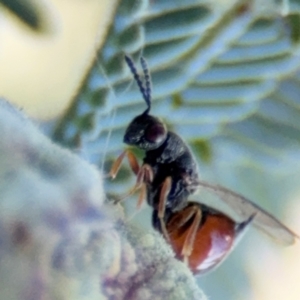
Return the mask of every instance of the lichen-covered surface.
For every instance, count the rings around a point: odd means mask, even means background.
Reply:
[[[0,100],[0,282],[1,299],[19,300],[62,299],[109,299],[114,300],[125,299],[205,299],[189,270],[174,258],[172,252],[159,235],[152,232],[146,233],[135,228],[124,220],[121,207],[104,202],[101,176],[96,168],[81,160],[74,154],[55,145],[42,135],[30,121],[7,102]]]

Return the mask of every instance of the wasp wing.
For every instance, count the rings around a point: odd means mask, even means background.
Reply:
[[[261,230],[279,242],[285,245],[290,245],[294,243],[296,239],[300,238],[293,232],[272,215],[250,200],[241,195],[222,186],[218,185],[211,184],[201,180],[197,181],[197,185],[212,193],[216,195],[237,214],[242,218],[246,219],[253,215],[254,215],[253,224]]]

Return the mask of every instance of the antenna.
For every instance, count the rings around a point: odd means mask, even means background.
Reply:
[[[138,73],[133,61],[129,56],[125,55],[125,60],[130,69],[132,74],[133,74],[134,78],[137,83],[140,90],[147,105],[147,109],[145,110],[144,114],[148,114],[151,108],[151,81],[150,74],[145,60],[142,56],[141,59],[141,63],[143,70],[145,81],[146,88],[145,88],[141,79]]]
[[[148,99],[148,101],[151,105],[151,77],[147,63],[144,57],[141,57],[140,59],[143,70],[145,82],[146,88],[146,92]]]

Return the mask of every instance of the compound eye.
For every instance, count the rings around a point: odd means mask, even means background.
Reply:
[[[152,125],[146,130],[145,135],[146,140],[151,143],[159,144],[163,142],[166,136],[166,129],[164,125],[157,123],[159,124],[154,124]]]

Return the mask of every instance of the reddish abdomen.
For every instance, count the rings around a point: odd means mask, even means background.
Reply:
[[[235,235],[235,229],[236,223],[226,216],[222,214],[208,214],[206,217],[205,222],[199,226],[195,239],[192,252],[188,260],[189,266],[193,273],[203,273],[213,268],[223,260],[232,248]],[[169,235],[173,249],[177,257],[182,260],[183,259],[181,254],[183,245],[188,231],[189,226],[179,227],[174,229],[174,225],[172,229],[168,228]]]

